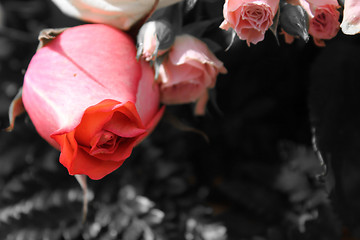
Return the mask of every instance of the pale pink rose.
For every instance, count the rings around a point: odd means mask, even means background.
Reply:
[[[63,13],[69,16],[90,22],[108,24],[123,30],[128,30],[134,24],[149,13],[155,2],[155,0],[52,0]],[[182,0],[159,0],[157,9],[169,6]]]
[[[251,43],[255,44],[264,39],[264,35],[265,33],[273,23],[273,19],[278,9],[279,4],[279,0],[226,0],[223,8],[223,12],[224,20],[220,26],[220,28],[227,30],[231,28],[235,31],[240,39],[246,40],[248,45]]]
[[[309,17],[309,34],[313,37],[314,43],[318,46],[325,46],[325,42],[322,40],[327,40],[331,39],[336,36],[340,28],[339,18],[340,16],[338,9],[340,7],[336,0],[310,0],[304,1],[306,0],[299,0],[300,3],[308,13]]]
[[[175,42],[167,57],[159,68],[160,92],[160,99],[163,104],[180,104],[196,102],[195,114],[202,115],[205,113],[205,108],[208,97],[208,89],[215,86],[217,77],[219,73],[226,73],[227,71],[222,62],[210,51],[205,43],[198,39],[190,35],[185,34],[176,37]]]
[[[360,33],[360,1],[358,0],[346,0],[345,2],[343,14],[344,17],[340,26],[342,30],[343,33],[349,35],[353,35],[359,33]]]

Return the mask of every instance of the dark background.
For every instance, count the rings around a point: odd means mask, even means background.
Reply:
[[[228,51],[224,51],[228,44],[225,33],[216,27],[209,27],[202,37],[211,39],[223,49],[216,53],[230,73],[220,76],[204,117],[193,116],[193,105],[169,106],[163,119],[153,133],[135,149],[132,155],[121,168],[98,181],[88,180],[89,196],[89,210],[86,223],[82,223],[82,191],[76,181],[58,161],[59,153],[38,136],[26,114],[18,117],[14,132],[0,132],[0,239],[191,239],[270,240],[295,239],[339,239],[354,240],[359,233],[358,225],[360,169],[358,157],[359,145],[359,74],[360,36],[345,36],[341,31],[334,39],[327,41],[325,49],[315,46],[311,39],[306,43],[298,38],[292,45],[285,44],[282,35],[278,36],[279,44],[272,32],[268,31],[263,42],[248,47],[245,42],[237,40]],[[1,0],[5,13],[5,24],[0,30],[0,127],[8,127],[8,108],[23,80],[23,74],[37,46],[37,35],[43,28],[67,27],[83,23],[65,16],[48,0]],[[199,1],[194,8],[184,15],[184,25],[203,20],[221,13],[222,2]],[[313,135],[315,137],[319,152],[313,152]],[[185,132],[182,124],[197,130]],[[320,155],[327,164],[321,166]]]

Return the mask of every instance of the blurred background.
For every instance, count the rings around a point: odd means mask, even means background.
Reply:
[[[26,113],[18,118],[13,132],[0,131],[0,239],[49,239],[53,240],[124,239],[128,240],[147,239],[225,240],[340,239],[354,240],[359,232],[357,224],[359,179],[357,157],[358,145],[359,96],[358,69],[360,52],[360,36],[345,36],[341,32],[323,48],[316,47],[311,39],[306,43],[299,39],[289,46],[280,34],[277,39],[271,31],[266,32],[264,41],[248,47],[244,41],[236,40],[229,51],[224,51],[228,44],[223,31],[214,26],[204,33],[204,37],[218,43],[223,48],[215,53],[223,62],[229,73],[219,77],[205,116],[195,118],[192,105],[168,106],[166,115],[152,134],[134,150],[132,155],[121,168],[98,181],[88,180],[89,209],[86,222],[82,224],[82,209],[83,193],[77,182],[58,161],[59,153],[38,136]],[[38,43],[37,36],[42,29],[73,26],[84,23],[64,16],[49,0],[1,0],[0,42],[0,125],[2,129],[8,126],[8,106],[22,84],[24,73]],[[215,10],[221,15],[223,2],[199,1],[196,6],[185,15],[185,23],[213,15]],[[318,136],[320,151],[334,155],[326,169],[321,163],[318,153],[313,151],[313,133]],[[335,183],[346,188],[334,191]],[[329,168],[331,174],[321,176]],[[344,205],[352,207],[344,210]]]

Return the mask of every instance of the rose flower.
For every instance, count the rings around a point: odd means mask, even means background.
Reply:
[[[161,97],[161,102],[165,104],[181,104],[185,103],[196,102],[195,114],[202,115],[205,113],[205,108],[208,98],[208,89],[215,87],[217,76],[220,73],[226,73],[227,71],[220,60],[212,53],[204,42],[190,35],[184,34],[176,37],[174,44],[167,57],[159,68],[159,74]]]
[[[61,150],[60,161],[68,170],[71,175],[80,174],[86,175],[93,179],[100,179],[121,166],[125,159],[129,157],[135,145],[145,138],[158,122],[162,115],[164,109],[159,109],[159,90],[157,86],[153,85],[154,77],[153,71],[148,64],[136,61],[136,49],[133,40],[124,33],[110,26],[99,24],[88,24],[67,29],[57,37],[38,51],[33,57],[28,67],[24,80],[22,100],[26,110],[39,134],[54,147]]]
[[[223,9],[224,20],[220,26],[220,28],[227,30],[231,28],[235,31],[240,39],[246,40],[248,45],[251,43],[255,44],[263,40],[265,33],[273,23],[273,19],[276,13],[279,6],[279,0],[226,0]]]
[[[90,22],[108,24],[123,30],[128,30],[138,21],[150,12],[155,2],[155,0],[106,0],[52,0],[63,13],[69,16]],[[182,0],[159,0],[157,7],[157,9],[166,7]]]
[[[340,7],[336,0],[306,0],[308,1],[303,0],[299,0],[300,3],[307,12],[309,16],[309,34],[313,37],[314,43],[318,46],[325,46],[324,40],[329,40],[336,36],[340,28],[339,18],[340,14],[338,8]]]

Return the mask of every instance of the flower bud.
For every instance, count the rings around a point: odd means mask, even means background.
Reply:
[[[148,63],[144,61],[135,61],[136,49],[133,40],[128,34],[113,27],[103,24],[86,24],[69,28],[36,52],[30,62],[25,75],[22,94],[22,101],[26,111],[39,134],[50,144],[61,151],[59,160],[68,170],[70,175],[86,175],[92,179],[100,179],[120,167],[125,160],[130,156],[133,149],[139,143],[153,130],[160,119],[164,110],[160,106],[160,88],[154,84],[153,72]],[[15,101],[13,110],[15,116],[18,111],[16,107],[21,107]]]
[[[306,43],[309,39],[309,35],[308,31],[309,27],[309,18],[307,13],[303,7],[299,5],[294,5],[286,3],[285,3],[281,5],[280,12],[280,24],[284,31],[289,34],[293,36],[296,36],[301,37]]]
[[[175,35],[173,31],[169,22],[165,20],[157,20],[155,21],[150,21],[144,24],[141,28],[137,36],[137,58],[139,59],[141,55],[146,61],[156,60],[155,59],[165,53],[174,43]]]

